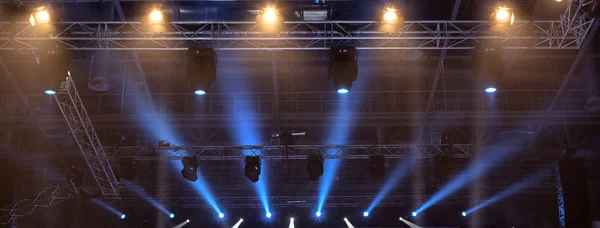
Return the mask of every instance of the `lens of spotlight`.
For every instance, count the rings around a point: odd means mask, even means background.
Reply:
[[[503,7],[499,7],[495,15],[495,19],[499,22],[503,22],[501,23],[507,22],[510,18],[511,16],[509,10]]]
[[[55,95],[56,93],[56,91],[52,90],[46,90],[43,92],[47,95]]]
[[[461,215],[464,217],[466,217],[467,213],[466,215],[466,212],[462,212]]]
[[[172,212],[169,216],[172,220],[175,216]]]
[[[494,93],[498,90],[494,87],[489,87],[484,90],[486,93]]]
[[[366,217],[370,216],[369,215],[369,212],[365,211],[364,213],[363,211],[363,216]]]
[[[342,220],[346,221],[349,219],[345,218]]]
[[[48,23],[50,20],[50,15],[48,11],[46,10],[42,10],[35,13],[35,19],[40,23]]]
[[[224,218],[224,214],[223,213],[219,213],[218,217],[219,215],[219,218]]]
[[[271,8],[266,8],[264,12],[263,13],[263,21],[265,24],[269,24],[271,25],[276,23],[277,21],[277,17],[278,17],[277,13],[275,9],[270,7]]]
[[[399,220],[403,220],[403,218],[401,217],[399,217]]]
[[[269,212],[267,212],[266,215],[267,218],[271,218],[272,214]]]
[[[158,10],[153,10],[148,16],[150,23],[161,23],[163,20],[163,14]]]
[[[345,94],[349,92],[349,90],[348,89],[342,88],[343,89],[339,89],[338,88],[337,93],[341,94]]]
[[[197,95],[205,95],[206,93],[206,91],[202,90],[196,90],[194,93]]]
[[[317,212],[314,214],[318,217],[322,216],[321,215],[321,212]]]
[[[398,17],[396,10],[392,8],[388,8],[384,14],[383,18],[385,23],[395,23],[397,21]]]
[[[417,216],[417,213],[416,212],[412,212],[412,216],[415,217]]]
[[[293,217],[289,219],[291,220],[289,221],[292,221],[293,223],[294,219]]]
[[[188,219],[185,221],[189,223],[191,221]]]
[[[124,215],[123,213],[120,217],[121,219],[125,219],[126,217],[125,213]]]

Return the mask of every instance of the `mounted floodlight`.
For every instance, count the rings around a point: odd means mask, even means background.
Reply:
[[[319,154],[315,154],[317,155],[309,155],[308,157],[307,166],[307,170],[309,178],[313,181],[315,181],[319,179],[323,174],[324,170],[323,163],[324,165],[324,160],[322,156]],[[320,212],[318,212],[317,216],[320,216]]]
[[[35,26],[38,24],[47,24],[51,22],[51,19],[50,10],[47,6],[43,5],[45,6],[41,6],[34,9],[30,16],[29,21],[31,25],[31,26]]]
[[[394,33],[398,33],[400,30],[401,26],[403,26],[405,21],[404,17],[401,13],[399,9],[395,8],[393,5],[389,5],[383,10],[382,10],[378,17],[378,21],[380,22],[379,26],[379,30],[383,32]]]
[[[339,94],[346,94],[351,90],[352,84],[357,78],[358,74],[358,63],[357,61],[358,55],[357,51],[355,47],[347,46],[339,46],[337,47],[330,47],[330,53],[328,67],[328,78],[332,82],[335,89]]]
[[[185,157],[181,160],[183,167],[183,168],[181,172],[183,177],[188,180],[194,182],[198,179],[197,170],[199,164],[195,156],[187,156],[189,157]]]
[[[188,49],[187,55],[186,72],[186,76],[190,83],[191,90],[197,95],[205,95],[209,88],[211,83],[216,80],[217,70],[217,64],[218,62],[216,52],[211,48],[204,48],[194,47]]]
[[[503,5],[501,5],[496,7],[496,8],[491,15],[491,20],[492,24],[491,31],[496,32],[506,32],[514,25],[515,19],[515,14],[514,9],[508,7]]]
[[[244,175],[251,181],[255,183],[258,182],[260,174],[261,174],[261,161],[259,156],[246,156],[245,161]],[[270,213],[267,213],[267,217],[270,217]]]
[[[264,32],[275,33],[277,33],[282,29],[284,20],[283,19],[283,18],[279,13],[277,8],[273,5],[272,5],[265,8],[260,11],[256,18],[256,21],[259,26],[260,30]]]
[[[154,24],[158,23],[162,23],[164,21],[164,17],[162,12],[160,10],[156,9],[153,9],[148,15],[148,19],[150,23],[154,23]]]

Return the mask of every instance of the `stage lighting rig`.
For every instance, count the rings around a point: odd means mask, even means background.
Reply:
[[[43,90],[46,95],[55,95],[58,90],[60,89],[61,83],[65,81],[68,75],[68,70],[70,59],[67,50],[62,48],[57,45],[52,45],[40,50],[39,56],[35,57],[39,65],[38,69],[40,78],[39,80],[43,86]]]
[[[256,18],[256,22],[260,30],[264,32],[273,33],[278,33],[283,27],[284,21],[282,15],[280,15],[279,11],[274,5],[270,5],[260,11]]]
[[[261,161],[259,156],[246,156],[245,161],[244,175],[251,181],[255,183],[258,182],[260,174],[261,174]]]
[[[50,23],[52,21],[51,14],[51,9],[49,5],[44,5],[33,9],[33,11],[30,16],[29,19],[30,24],[35,27],[37,25]]]
[[[198,179],[197,170],[199,164],[195,156],[188,156],[188,157],[184,157],[181,161],[183,165],[183,168],[181,172],[183,177],[188,180],[194,182]]]
[[[203,48],[195,47],[193,48],[189,48],[187,52],[186,77],[188,78],[192,91],[197,95],[205,95],[209,88],[211,83],[216,79],[217,69],[217,56],[213,48]]]
[[[378,179],[385,175],[386,170],[385,167],[385,157],[381,155],[373,155],[369,157],[369,173],[372,179]]]
[[[307,170],[309,178],[313,181],[315,181],[319,179],[323,174],[324,170],[323,163],[324,165],[324,160],[322,156],[319,154],[315,154],[317,155],[309,155],[308,157],[307,166]],[[318,212],[318,217],[320,214],[320,212]]]
[[[379,30],[383,31],[384,32],[395,33],[399,32],[400,28],[404,25],[405,20],[403,15],[401,14],[400,10],[391,5],[388,5],[380,14],[379,19],[378,19],[380,23],[379,26]]]
[[[506,32],[514,25],[515,17],[515,11],[514,9],[500,3],[495,8],[495,9],[490,16],[490,19],[492,23],[491,30],[491,31],[496,32]]]
[[[338,93],[343,94],[348,93],[352,87],[352,83],[357,79],[358,73],[358,63],[357,61],[358,55],[357,51],[355,47],[345,46],[339,46],[337,47],[331,47],[328,65],[328,77],[333,83],[335,89]]]
[[[501,82],[504,77],[504,71],[503,50],[501,46],[496,44],[479,44],[476,48],[475,53],[473,56],[473,68],[475,77],[479,79],[479,80],[482,85],[482,90],[489,94],[495,93],[500,87]]]

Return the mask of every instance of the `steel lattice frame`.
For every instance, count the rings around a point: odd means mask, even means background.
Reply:
[[[406,157],[425,158],[432,157],[438,154],[446,154],[458,157],[467,157],[471,156],[471,144],[434,145],[395,144],[393,145],[303,145],[277,146],[160,146],[156,148],[136,146],[116,147],[107,147],[106,150],[109,158],[131,158],[139,160],[177,160],[187,156],[195,156],[201,160],[240,160],[247,156],[259,156],[263,159],[304,159],[311,154],[320,154],[325,158],[360,159],[367,159],[372,155],[383,155],[389,158],[402,158]]]
[[[319,196],[275,196],[268,199],[271,206],[280,207],[312,207],[316,205],[319,199]],[[203,198],[197,197],[156,197],[156,202],[167,207],[199,208],[210,207]],[[258,208],[264,206],[259,198],[255,196],[245,196],[243,197],[216,197],[215,199],[218,205],[225,208]],[[325,207],[355,207],[372,203],[375,197],[371,196],[328,196],[325,203]],[[427,201],[431,197],[427,195],[391,195],[382,199],[377,207],[389,207],[421,204]],[[151,207],[152,203],[146,199],[140,198],[122,198],[108,200],[108,203],[115,207]],[[450,205],[476,203],[482,202],[480,198],[476,196],[466,195],[452,195],[442,200],[438,205]]]
[[[55,203],[66,199],[72,196],[75,192],[71,183],[62,183],[50,188],[29,197],[18,201],[10,205],[3,207],[0,211],[0,225],[7,225],[13,223],[16,219],[20,217],[24,217],[32,214],[36,209],[48,207]]]
[[[517,21],[508,32],[500,33],[489,32],[490,22],[486,21],[409,21],[396,33],[389,33],[378,31],[379,24],[374,21],[326,21],[316,22],[302,21],[286,22],[284,30],[276,35],[258,31],[255,22],[173,22],[161,25],[160,32],[151,32],[154,28],[140,22],[63,22],[54,24],[55,30],[51,36],[36,34],[35,28],[26,23],[18,23],[9,31],[9,22],[0,22],[0,50],[28,50],[37,49],[51,41],[57,41],[72,50],[186,50],[191,46],[210,46],[218,50],[328,50],[330,46],[343,45],[355,45],[358,49],[377,50],[425,49],[473,49],[478,42],[485,40],[492,40],[502,43],[506,49],[578,49],[594,20],[585,16],[571,15],[572,10],[568,10],[566,15],[555,21]]]
[[[102,194],[109,197],[118,197],[118,181],[110,165],[109,161],[91,122],[81,99],[77,91],[69,72],[66,82],[62,83],[61,89],[56,93],[55,98],[60,109],[73,136],[99,187]]]

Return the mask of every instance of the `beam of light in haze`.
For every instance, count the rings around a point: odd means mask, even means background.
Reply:
[[[190,220],[187,220],[173,227],[174,228],[181,228],[190,222]]]
[[[356,228],[352,225],[354,224],[351,224],[347,218],[344,218],[344,222],[345,222],[348,228]]]
[[[254,117],[258,114],[257,107],[254,102],[246,102],[237,98],[243,99],[243,96],[238,96],[233,100],[237,102],[230,107],[232,112],[229,121],[230,130],[236,144],[246,146],[259,145],[263,142],[260,129],[258,122]],[[258,182],[252,183],[260,199],[266,213],[271,213],[268,198],[268,190],[267,186],[268,176],[268,165],[263,158],[261,161],[261,173]],[[228,84],[226,89],[243,93],[249,90],[243,86],[241,82],[233,82]],[[250,151],[243,151],[244,155],[249,155]],[[245,162],[241,161],[242,166],[242,170]]]
[[[164,206],[159,203],[154,199],[145,191],[139,186],[133,182],[123,179],[120,181],[129,189],[133,190],[137,195],[143,198],[149,202],[155,207],[167,215],[169,215],[173,214],[164,207]]]
[[[495,165],[500,163],[507,158],[515,147],[504,147],[500,148],[496,148],[491,150],[477,158],[471,163],[468,168],[457,175],[447,184],[420,207],[415,211],[417,215],[446,197],[452,194],[468,184],[472,180],[476,179],[479,175],[483,175]],[[512,143],[512,145],[517,146],[517,143]]]
[[[412,228],[422,228],[422,227],[410,222],[411,221],[408,221],[404,219],[401,217],[398,219],[403,222],[407,225]]]
[[[329,138],[327,141],[328,144],[338,145],[342,145],[348,142],[350,134],[350,119],[349,115],[350,109],[349,99],[347,95],[338,96],[337,114],[333,122],[332,127],[329,133]],[[342,159],[326,159],[324,163],[324,171],[323,175],[320,179],[320,184],[318,204],[317,212],[322,212],[327,196],[337,174],[338,169]],[[329,149],[328,154],[335,154],[337,151]]]
[[[498,201],[511,196],[517,193],[530,187],[541,180],[545,176],[540,173],[522,180],[512,185],[508,188],[489,199],[464,212],[466,214],[465,216],[470,214],[478,210],[486,207]]]
[[[375,197],[372,203],[368,206],[367,212],[371,212],[386,195],[398,184],[402,182],[409,172],[411,165],[411,159],[406,159],[397,163],[394,169],[391,173],[383,186]]]
[[[124,216],[125,214],[117,210],[109,205],[103,201],[99,199],[94,198],[94,199],[89,200],[93,203],[109,211],[122,219],[124,219]]]
[[[243,221],[243,219],[240,219],[237,223],[232,226],[232,228],[239,228]]]
[[[149,112],[142,112],[143,123],[144,125],[156,140],[166,140],[173,145],[179,146],[184,144],[168,125],[168,122],[162,114]],[[222,213],[215,200],[205,180],[198,169],[198,179],[196,182],[192,182],[183,178],[183,176],[179,175],[179,180],[185,183],[201,195],[210,206],[214,209],[217,214]],[[170,162],[174,172],[179,174],[183,168],[183,165],[180,160],[174,160]]]
[[[294,223],[294,218],[290,218],[290,222],[288,228],[295,228]]]

